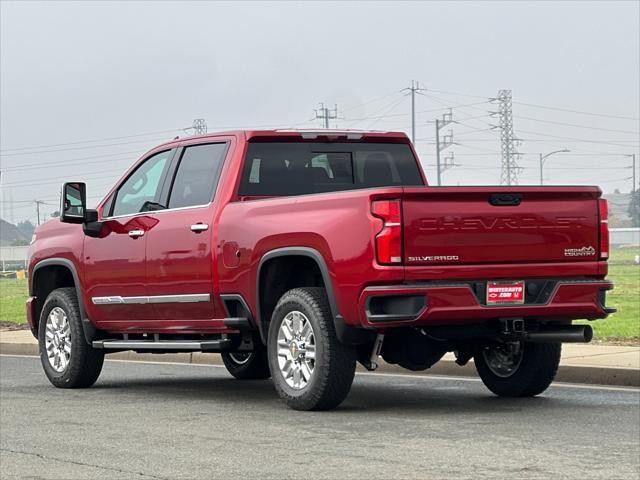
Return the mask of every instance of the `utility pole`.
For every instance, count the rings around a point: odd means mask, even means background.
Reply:
[[[338,119],[338,113],[337,104],[335,104],[333,110],[331,110],[323,105],[325,104],[320,102],[320,108],[315,110],[315,119],[319,119],[323,120],[323,127],[328,130],[330,127],[329,121],[333,119]]]
[[[461,165],[455,163],[455,156],[454,152],[449,152],[447,156],[443,159],[443,162],[441,172],[443,172],[447,170],[456,166],[460,166]]]
[[[415,97],[416,93],[420,94],[421,91],[425,91],[427,89],[419,87],[419,82],[412,80],[411,82],[411,86],[406,88],[402,90],[402,92],[407,91],[411,96],[411,106],[412,128],[412,134],[411,138],[414,145],[415,143],[416,136],[415,132],[415,128],[416,124],[415,119]]]
[[[37,217],[37,225],[40,225],[40,206],[41,204],[45,204],[45,202],[40,200],[34,200],[35,205],[36,203]]]
[[[543,176],[543,169],[544,163],[548,157],[557,153],[561,153],[570,152],[570,150],[565,148],[566,149],[557,150],[543,155],[541,152],[539,155],[539,159],[540,181],[540,185],[542,186],[544,181]]]
[[[502,162],[501,185],[517,185],[519,181],[517,177],[520,169],[517,163],[519,156],[517,149],[518,140],[515,138],[513,126],[512,105],[512,94],[511,90],[499,90],[497,98],[491,100],[499,102],[499,112],[493,112],[492,115],[499,115],[499,127],[501,131],[501,142]]]
[[[636,183],[636,154],[632,154],[628,155],[625,155],[632,158],[632,188],[631,192],[633,193],[638,187]]]
[[[454,122],[451,109],[450,108],[449,112],[443,113],[442,120],[438,119],[435,120],[436,130],[436,155],[437,177],[437,185],[441,187],[441,177],[444,170],[442,167],[440,152],[453,144],[453,133],[451,130],[449,135],[445,135],[441,144],[440,139],[440,130],[444,127]]]
[[[202,135],[207,133],[207,127],[205,119],[199,118],[201,119],[194,119],[191,129],[192,128],[194,132],[194,135]]]

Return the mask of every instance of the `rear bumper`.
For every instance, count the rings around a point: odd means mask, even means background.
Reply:
[[[26,318],[31,331],[33,335],[37,338],[37,323],[35,319],[35,315],[36,297],[30,296],[26,302]]]
[[[559,280],[545,303],[535,304],[486,306],[481,303],[469,284],[463,283],[412,284],[402,285],[366,287],[359,298],[359,307],[360,319],[363,325],[376,328],[410,325],[466,324],[496,318],[518,317],[557,320],[604,318],[615,310],[605,306],[605,292],[613,288],[613,283],[605,280]]]

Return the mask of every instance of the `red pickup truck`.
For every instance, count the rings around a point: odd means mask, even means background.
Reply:
[[[473,358],[480,377],[494,394],[506,396],[531,396],[543,392],[553,380],[559,363],[562,342],[590,342],[591,327],[571,324],[574,319],[601,319],[616,310],[605,306],[608,250],[607,205],[597,187],[537,187],[533,186],[429,187],[411,143],[404,133],[344,131],[274,131],[236,131],[177,139],[154,148],[133,165],[93,211],[86,208],[85,184],[76,182],[63,185],[61,215],[38,228],[30,249],[28,319],[33,334],[38,338],[44,371],[53,385],[64,388],[88,387],[98,379],[106,353],[128,350],[139,352],[219,352],[229,372],[238,379],[272,379],[279,396],[294,410],[331,409],[342,402],[350,390],[357,362],[374,370],[380,358],[413,371],[428,369],[451,351],[461,366]]]

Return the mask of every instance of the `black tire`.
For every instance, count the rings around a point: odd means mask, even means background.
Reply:
[[[84,388],[92,386],[98,378],[101,372],[104,360],[104,352],[93,348],[85,340],[75,288],[60,288],[51,292],[45,302],[40,316],[38,337],[39,343],[40,358],[46,375],[51,383],[57,388]],[[70,350],[70,356],[66,367],[61,371],[57,371],[50,363],[46,348],[46,326],[49,315],[54,308],[59,308],[63,310],[68,322],[69,332],[68,337],[71,341]]]
[[[521,343],[522,355],[520,363],[508,377],[500,376],[495,373],[488,364],[484,354],[481,350],[474,356],[474,360],[477,372],[487,388],[496,395],[506,397],[528,397],[540,394],[546,390],[553,381],[559,366],[561,354],[561,343]]]
[[[223,352],[221,355],[224,365],[230,374],[237,379],[243,380],[266,379],[271,377],[266,350],[261,343],[256,345],[254,352]]]
[[[325,290],[321,288],[298,288],[286,292],[280,299],[275,308],[270,323],[267,346],[269,362],[274,385],[279,395],[290,408],[297,410],[326,410],[335,408],[348,396],[354,377],[356,364],[356,349],[344,345],[337,338],[331,312]],[[315,341],[315,356],[313,372],[305,387],[295,389],[287,383],[278,363],[278,334],[285,317],[292,311],[298,311],[304,314],[311,325]]]

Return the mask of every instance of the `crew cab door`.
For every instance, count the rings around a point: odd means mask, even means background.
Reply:
[[[175,150],[166,150],[152,155],[138,164],[132,172],[118,187],[103,206],[101,214],[103,225],[102,234],[96,238],[86,236],[84,242],[84,253],[83,272],[85,280],[88,316],[101,328],[118,327],[117,322],[129,322],[154,318],[147,302],[146,247],[147,236],[157,223],[145,210],[157,200]]]
[[[154,318],[168,322],[179,322],[174,325],[178,328],[201,327],[203,322],[223,314],[214,309],[213,272],[215,249],[213,245],[214,195],[228,146],[227,142],[219,141],[211,143],[188,145],[178,151],[174,160],[171,177],[163,199],[167,208],[154,212],[151,216],[157,223],[147,236],[147,278],[149,297],[153,307]]]

